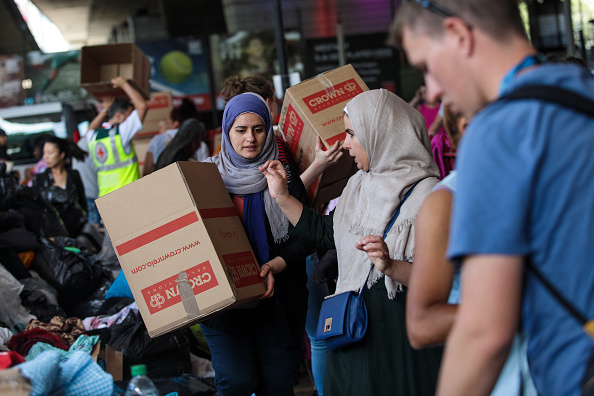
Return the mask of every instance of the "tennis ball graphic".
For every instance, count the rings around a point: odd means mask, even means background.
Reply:
[[[193,70],[193,66],[191,58],[188,55],[181,51],[174,50],[169,52],[163,56],[160,62],[160,73],[168,82],[175,83],[180,83],[186,80],[191,74]]]

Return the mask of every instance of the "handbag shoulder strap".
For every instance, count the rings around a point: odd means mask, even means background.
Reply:
[[[497,102],[502,101],[522,99],[535,99],[554,103],[564,107],[576,110],[594,118],[594,102],[590,99],[582,95],[570,90],[556,86],[542,85],[530,85],[523,86],[497,99]]]
[[[420,181],[420,180],[413,185],[405,195],[401,201],[394,214],[387,226],[381,239],[385,239],[395,222],[400,212],[401,208],[416,186]],[[363,294],[365,289],[366,289],[367,281],[372,271],[373,267],[373,262],[371,262],[369,270],[367,276],[363,285],[361,289],[361,295]]]

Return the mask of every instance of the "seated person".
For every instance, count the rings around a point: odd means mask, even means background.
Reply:
[[[82,181],[79,173],[70,167],[70,159],[74,157],[82,161],[87,154],[83,151],[72,141],[55,137],[50,137],[43,147],[43,157],[48,166],[45,171],[35,176],[34,185],[39,188],[42,194],[56,209],[59,213],[71,238],[77,237],[87,221],[87,204]]]

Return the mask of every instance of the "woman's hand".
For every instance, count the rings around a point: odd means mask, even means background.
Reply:
[[[285,170],[282,164],[277,160],[272,161],[267,161],[266,163],[259,167],[260,171],[264,174],[267,180],[268,184],[269,191],[271,196],[275,200],[279,198],[288,196],[289,195],[287,179],[287,175]]]
[[[286,269],[286,262],[282,257],[278,256],[273,259],[263,265],[262,264],[260,275],[263,278],[266,285],[267,289],[261,299],[266,298],[273,296],[274,292],[274,287],[275,283],[274,274],[282,272]]]
[[[120,76],[113,78],[111,81],[114,88],[122,88],[126,83],[127,85],[127,80]]]
[[[322,150],[322,142],[319,136],[317,138],[315,150],[315,157],[314,161],[311,166],[317,166],[321,173],[322,172],[331,166],[337,163],[339,159],[343,156],[342,145],[339,140],[331,146],[326,151]]]
[[[405,261],[395,260],[390,257],[389,250],[383,238],[379,236],[367,236],[359,240],[355,245],[356,248],[367,253],[368,256],[378,270],[388,276],[392,279],[403,284],[408,287],[408,283],[412,264]]]
[[[389,249],[382,237],[378,236],[366,236],[360,240],[355,244],[356,248],[367,253],[368,256],[379,271],[383,273],[389,272],[391,265],[392,267],[393,261],[389,255]]]
[[[273,274],[272,267],[267,263],[261,267],[260,277],[262,277],[266,286],[266,292],[259,298],[262,299],[272,297],[274,293],[274,289],[275,281]]]

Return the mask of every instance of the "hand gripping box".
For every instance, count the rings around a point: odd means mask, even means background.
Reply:
[[[216,166],[212,164],[188,162],[178,162],[120,188],[96,200],[99,211],[150,336],[154,337],[175,329],[196,323],[219,311],[241,305],[260,297],[265,291],[258,265],[237,213]]]
[[[151,74],[151,63],[145,54],[134,43],[120,43],[94,46],[86,46],[81,49],[81,75],[80,79],[81,87],[86,89],[89,94],[99,100],[107,96],[127,97],[124,91],[119,88],[114,88],[110,80],[120,75],[127,80],[145,99],[149,99],[150,88],[149,81]]]
[[[320,136],[326,149],[338,141],[343,141],[346,136],[343,119],[345,104],[359,94],[369,89],[351,65],[346,65],[307,80],[287,89],[281,112],[279,124],[293,158],[302,173],[315,159],[316,136]],[[351,157],[346,152],[339,162],[325,171],[310,189],[310,198],[316,206],[339,196],[344,188],[349,177],[357,170],[356,165]]]

